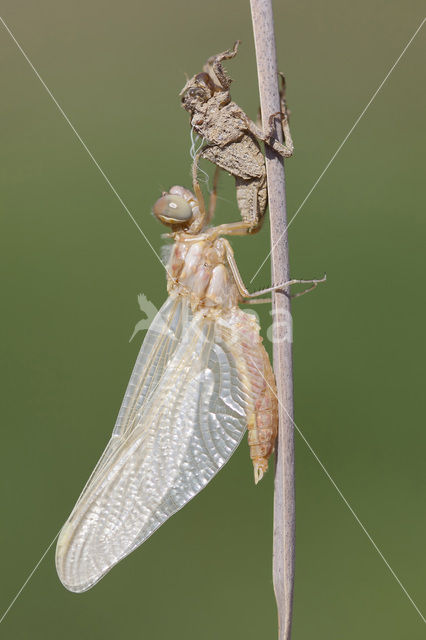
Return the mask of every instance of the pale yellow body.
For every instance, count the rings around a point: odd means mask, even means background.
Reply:
[[[214,319],[233,355],[249,399],[247,414],[248,441],[255,474],[255,482],[259,481],[268,467],[268,459],[274,448],[278,424],[277,399],[275,380],[271,365],[260,335],[258,322],[254,316],[241,310],[237,305],[242,299],[235,280],[227,261],[227,252],[230,247],[227,239],[211,237],[207,234],[196,237],[183,233],[176,235],[168,267],[168,290],[170,295],[179,295],[190,298],[193,312],[202,311],[206,318]]]

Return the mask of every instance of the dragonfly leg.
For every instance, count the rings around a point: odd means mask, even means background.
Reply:
[[[255,304],[262,304],[266,303],[271,304],[272,302],[272,298],[261,298],[257,299],[250,299],[242,301],[241,305],[242,304],[252,305]]]
[[[216,166],[213,181],[213,186],[209,201],[208,210],[206,211],[204,198],[200,184],[198,180],[198,169],[199,161],[208,145],[206,145],[198,151],[194,158],[192,166],[192,175],[193,191],[198,202],[201,218],[203,221],[203,226],[209,223],[213,217],[216,208],[217,200],[217,189],[220,171],[220,168]]]
[[[215,211],[217,202],[217,190],[220,171],[220,167],[216,166],[213,179],[213,187],[210,196],[208,209],[207,216],[207,223],[211,222],[214,216]]]
[[[271,115],[268,124],[268,130],[264,134],[261,124],[261,113],[259,112],[256,123],[247,118],[247,126],[251,133],[259,139],[270,146],[284,158],[289,157],[293,155],[294,147],[289,124],[289,117],[290,113],[287,107],[285,95],[286,84],[284,75],[280,72],[279,73],[281,80],[281,85],[279,94],[280,98],[280,111]],[[281,119],[284,138],[284,145],[274,138],[275,128],[274,119],[279,116]]]
[[[279,93],[280,100],[281,116],[283,133],[286,146],[293,151],[294,150],[294,146],[290,130],[289,122],[290,116],[290,111],[287,106],[286,97],[286,80],[284,75],[281,71],[279,74],[281,81],[281,85]]]
[[[244,296],[250,299],[263,295],[270,292],[277,291],[281,291],[287,295],[291,298],[299,297],[315,289],[318,285],[318,284],[326,282],[326,274],[322,278],[309,280],[303,279],[295,279],[276,285],[272,287],[261,290],[252,293],[246,292],[248,293]],[[310,287],[302,291],[295,294],[288,294],[282,289],[296,284],[310,284]]]
[[[208,230],[208,234],[209,238],[214,239],[220,236],[227,235],[246,235],[250,234],[250,230],[252,226],[250,223],[241,221],[242,222],[228,223],[223,224],[212,228]]]
[[[293,149],[294,147],[289,126],[289,121],[291,113],[287,106],[286,97],[286,80],[284,74],[281,72],[277,72],[281,80],[281,85],[279,90],[280,106],[281,107],[280,111],[269,117],[269,128],[268,135],[273,137],[274,129],[274,118],[280,115],[283,123],[283,129],[284,139],[288,147]],[[257,116],[255,123],[258,129],[262,131],[262,115],[261,108],[259,105]]]
[[[232,248],[228,241],[224,240],[223,241],[225,245],[226,257],[239,292],[242,297],[249,299],[258,297],[270,292],[283,290],[285,288],[295,284],[308,284],[312,285],[311,287],[290,297],[298,297],[316,288],[318,284],[326,281],[326,274],[320,279],[303,280],[305,279],[295,279],[282,283],[251,293],[247,289],[244,284],[243,280],[236,263]],[[284,290],[283,293],[287,293]]]
[[[204,148],[195,155],[192,166],[192,175],[193,191],[195,196],[198,203],[199,213],[199,217],[191,227],[191,233],[196,234],[200,233],[204,227],[207,219],[207,215],[204,198],[201,187],[199,183],[197,174],[198,172],[198,163]]]

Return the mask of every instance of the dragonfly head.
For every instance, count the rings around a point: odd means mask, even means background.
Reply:
[[[191,191],[180,186],[174,186],[168,192],[164,192],[154,205],[153,212],[157,219],[164,224],[172,228],[173,231],[178,231],[189,230],[194,221],[200,217],[198,203]]]

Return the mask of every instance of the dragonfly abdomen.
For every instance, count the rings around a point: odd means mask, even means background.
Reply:
[[[278,429],[278,418],[277,395],[275,380],[271,364],[267,353],[262,343],[262,339],[259,333],[259,325],[255,317],[237,308],[232,310],[233,322],[232,321],[233,350],[238,370],[251,399],[247,413],[248,442],[250,449],[250,454],[253,464],[256,483],[261,479],[268,468],[268,459],[273,451]]]
[[[261,479],[268,468],[268,460],[274,449],[278,426],[277,395],[275,381],[269,358],[263,345],[259,340],[255,350],[252,345],[247,357],[252,366],[250,367],[252,384],[257,391],[253,419],[248,422],[248,443],[250,447],[250,454],[253,464],[256,484]]]

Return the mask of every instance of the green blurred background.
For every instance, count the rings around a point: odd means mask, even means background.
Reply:
[[[141,291],[158,307],[166,296],[164,271],[2,25],[0,25],[1,77],[1,250],[2,296],[1,609],[5,610],[69,513],[110,434],[142,336],[128,343],[135,324],[142,318],[136,299]],[[425,610],[425,450],[424,333],[426,308],[423,287],[426,223],[424,212],[425,27],[418,35],[289,230],[293,277],[328,275],[328,284],[294,303],[295,416],[298,425],[420,609]],[[227,66],[234,80],[233,97],[254,117],[259,103],[248,1],[179,2],[2,0],[1,14],[157,251],[161,248],[160,228],[149,212],[161,190],[173,184],[190,185],[189,124],[177,96],[187,74],[198,72],[207,57],[230,46],[237,37],[243,41],[238,57]],[[52,548],[2,624],[3,637],[16,639],[135,638],[202,640],[276,638],[276,618],[271,576],[273,473],[255,488],[245,442],[211,485],[95,587],[83,595],[70,594],[58,583]],[[286,72],[296,154],[286,163],[289,215],[293,214],[420,23],[425,5],[419,0],[287,1],[275,4],[279,67]],[[294,640],[417,639],[425,637],[424,623],[300,437],[296,435],[297,533]],[[267,224],[259,236],[233,242],[238,261],[247,283],[268,250]],[[218,221],[237,219],[232,179],[222,178]],[[268,286],[271,278],[267,264],[249,288]],[[265,336],[272,319],[267,308],[259,308]]]

